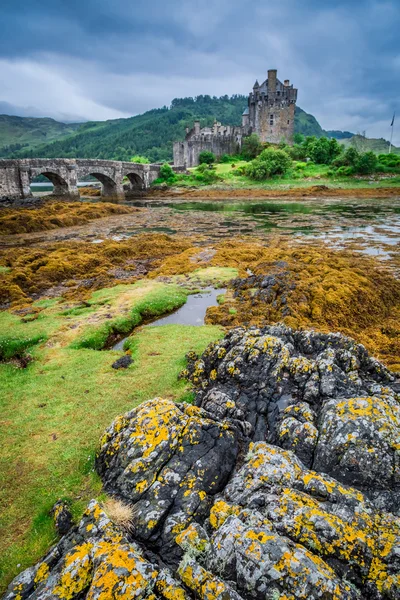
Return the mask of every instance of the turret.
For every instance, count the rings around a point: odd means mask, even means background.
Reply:
[[[197,135],[200,134],[200,121],[198,120],[197,119],[194,123],[195,134]]]

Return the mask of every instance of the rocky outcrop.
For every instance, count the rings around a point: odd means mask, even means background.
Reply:
[[[79,525],[70,530],[39,564],[23,573],[11,583],[5,600],[41,599],[95,600],[139,598],[147,599],[258,600],[400,600],[399,438],[400,428],[399,382],[384,366],[369,356],[365,349],[342,336],[293,331],[280,325],[263,329],[236,329],[207,349],[200,359],[191,353],[186,374],[197,389],[196,406],[178,405],[168,400],[154,399],[117,418],[102,437],[96,464],[107,492],[131,507],[129,526],[118,527],[93,500]]]
[[[201,358],[189,356],[188,374],[198,391],[196,403],[216,416],[244,421],[250,429],[249,438],[253,441],[265,441],[293,451],[307,467],[329,474],[343,483],[357,487],[386,510],[400,512],[400,428],[399,381],[380,363],[369,355],[364,347],[339,334],[321,334],[309,331],[298,331],[280,325],[259,329],[234,329],[220,342],[209,346]]]

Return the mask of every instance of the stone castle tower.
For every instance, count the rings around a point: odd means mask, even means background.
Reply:
[[[289,144],[293,143],[295,107],[297,98],[297,90],[290,84],[289,80],[285,80],[283,84],[277,79],[277,70],[269,70],[267,79],[260,85],[256,82],[248,99],[248,106],[242,116],[242,126],[223,125],[215,120],[213,127],[200,128],[200,121],[195,121],[194,126],[191,130],[187,129],[184,142],[175,142],[173,149],[175,166],[184,168],[197,166],[199,162],[199,155],[204,149],[212,152],[218,157],[224,154],[233,154],[240,151],[243,137],[247,136],[253,133],[257,134],[262,142],[280,143],[283,139]]]
[[[253,87],[253,91],[249,94],[248,107],[243,114],[243,127],[250,127],[252,132],[257,134],[262,142],[280,143],[283,138],[289,144],[293,143],[295,109],[297,97],[297,89],[292,86],[288,79],[281,83],[277,78],[277,70],[268,70],[268,78],[260,85],[257,80]]]

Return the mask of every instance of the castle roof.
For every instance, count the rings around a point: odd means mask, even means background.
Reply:
[[[250,108],[246,107],[243,112],[242,115],[242,116],[250,114],[249,113],[249,109]]]

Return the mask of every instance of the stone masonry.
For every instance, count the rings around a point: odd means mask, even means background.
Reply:
[[[150,185],[159,175],[160,165],[154,164],[139,164],[126,162],[84,159],[23,159],[19,160],[0,160],[0,200],[21,200],[32,197],[30,186],[33,179],[40,175],[46,176],[54,185],[54,195],[58,196],[79,197],[77,182],[90,175],[94,176],[102,185],[102,195],[106,197],[124,197],[124,180],[126,176],[129,182],[129,187],[132,191],[137,190],[147,189]]]
[[[199,156],[202,151],[207,150],[213,152],[217,158],[224,154],[233,154],[240,151],[243,138],[253,133],[257,134],[262,142],[279,143],[283,140],[289,144],[293,143],[295,109],[297,97],[297,90],[287,79],[283,83],[277,79],[277,70],[268,70],[268,77],[261,85],[256,81],[248,99],[248,106],[243,113],[241,126],[222,125],[215,120],[213,127],[200,128],[200,121],[195,121],[194,126],[191,130],[186,129],[186,136],[184,142],[175,142],[173,147],[174,163],[175,167],[193,167],[199,165]]]

